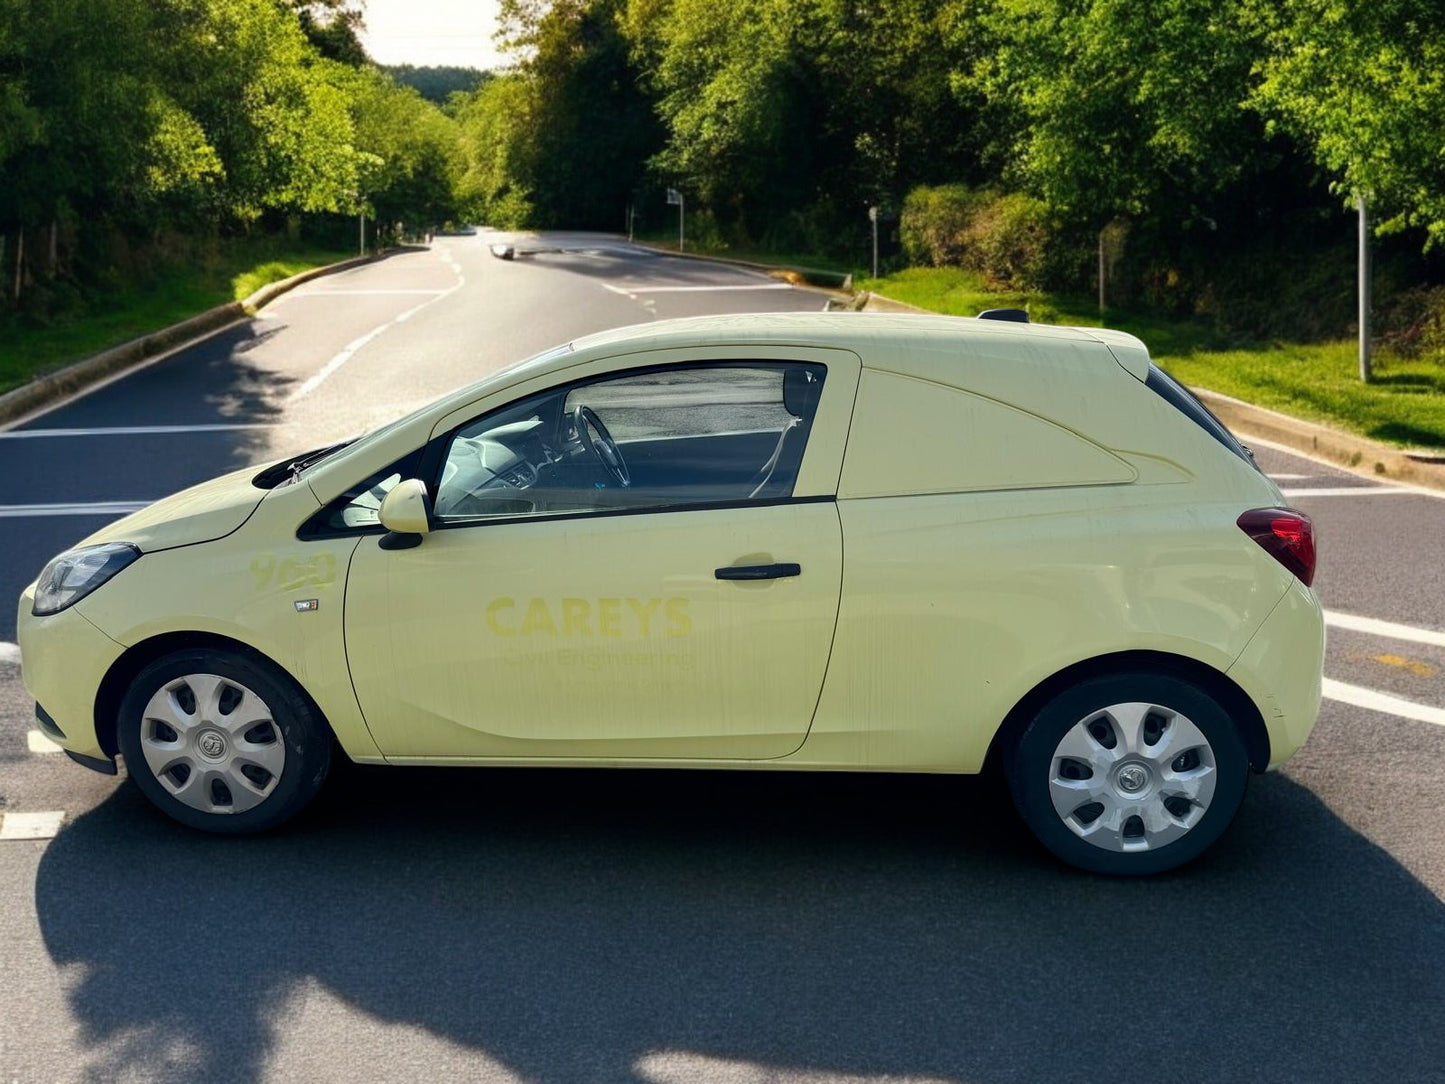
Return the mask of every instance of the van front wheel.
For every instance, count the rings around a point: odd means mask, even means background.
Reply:
[[[168,655],[148,665],[136,676],[122,702],[118,719],[118,743],[130,774],[147,798],[171,817],[194,828],[225,834],[245,834],[274,828],[298,813],[318,792],[329,770],[332,738],[325,721],[289,678],[262,662],[234,652],[196,648]]]

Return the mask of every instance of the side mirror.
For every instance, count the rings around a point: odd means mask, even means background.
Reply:
[[[410,548],[420,544],[423,536],[430,531],[430,507],[425,484],[416,479],[407,479],[394,486],[384,498],[379,511],[379,521],[390,533],[382,538],[379,544],[383,549],[399,549]]]

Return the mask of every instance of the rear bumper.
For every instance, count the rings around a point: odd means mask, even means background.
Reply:
[[[125,649],[94,626],[73,607],[38,619],[32,615],[33,585],[21,595],[17,617],[17,638],[21,649],[22,675],[26,688],[45,713],[42,728],[50,739],[89,767],[96,767],[87,761],[111,762],[111,752],[102,748],[95,732],[95,698],[103,677]]]
[[[1306,742],[1319,714],[1325,637],[1322,609],[1314,593],[1296,580],[1229,670],[1228,675],[1250,696],[1261,713],[1270,742],[1269,767],[1274,768],[1286,761]]]

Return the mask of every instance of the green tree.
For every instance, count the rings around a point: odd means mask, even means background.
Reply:
[[[501,228],[521,228],[533,219],[532,197],[518,166],[531,132],[528,112],[535,97],[527,79],[519,74],[505,74],[489,81],[457,105],[455,114],[461,137],[462,171],[457,183],[457,196],[463,217]]]
[[[487,80],[492,77],[491,73],[468,67],[448,66],[417,66],[404,64],[388,66],[382,69],[401,85],[413,87],[426,99],[439,106],[447,105],[454,94],[467,95],[473,93]]]
[[[617,229],[632,193],[645,178],[647,162],[661,144],[661,131],[622,25],[624,0],[562,0],[549,4],[503,0],[502,13],[511,48],[521,56],[521,82],[508,91],[526,119],[525,138],[512,141],[506,163],[519,188],[529,192],[535,225]]]
[[[1261,5],[1258,17],[1270,24],[1269,51],[1258,67],[1263,80],[1253,101],[1279,126],[1300,137],[1347,198],[1361,192],[1371,194],[1388,216],[1381,228],[1422,227],[1434,243],[1445,239],[1445,31],[1439,4],[1422,0],[1377,0],[1368,4],[1343,0],[1289,0],[1280,7]]]
[[[373,68],[359,72],[352,89],[356,149],[375,160],[375,166],[365,174],[363,189],[375,216],[384,223],[404,222],[422,226],[439,224],[455,217],[455,188],[460,165],[459,132],[456,122],[412,88],[400,86],[381,70]]]
[[[309,43],[294,13],[274,4],[242,0],[167,0],[162,16],[160,53],[152,53],[176,106],[195,120],[223,167],[212,195],[221,211],[241,221],[254,220],[264,211],[349,211],[359,180],[348,89],[351,70],[319,56]]]
[[[1262,26],[1242,14],[1238,0],[1161,0],[1147,5],[1127,0],[967,0],[960,26],[975,39],[975,65],[956,79],[959,88],[980,93],[1000,111],[1000,145],[1009,177],[1036,193],[1059,212],[1097,227],[1114,218],[1162,214],[1186,218],[1201,213],[1201,202],[1255,168],[1265,140],[1261,121],[1241,106],[1250,96],[1252,67],[1261,50]]]

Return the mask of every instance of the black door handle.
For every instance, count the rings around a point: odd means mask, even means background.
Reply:
[[[801,566],[796,563],[779,563],[775,564],[750,566],[729,566],[715,569],[715,577],[720,580],[759,580],[795,577],[801,575]]]

